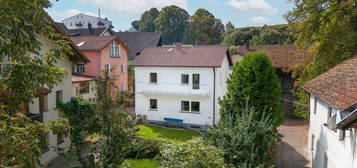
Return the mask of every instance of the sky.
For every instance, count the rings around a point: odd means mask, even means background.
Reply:
[[[114,29],[124,31],[131,28],[131,22],[139,19],[141,14],[145,11],[153,7],[160,9],[163,7],[170,5],[175,5],[183,8],[191,15],[199,8],[204,8],[211,12],[225,24],[230,21],[237,27],[241,27],[254,26],[282,24],[287,23],[283,17],[284,14],[293,9],[294,5],[293,3],[287,0],[58,0],[60,1],[51,0],[53,7],[47,10],[50,15],[56,21],[61,21],[64,19],[79,13],[88,14],[94,16],[98,16],[98,9],[100,9],[102,17],[106,17],[113,22]]]

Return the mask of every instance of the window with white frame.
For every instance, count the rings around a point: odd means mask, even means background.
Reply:
[[[124,65],[121,65],[120,68],[120,72],[123,73],[125,72],[125,68]]]
[[[189,74],[182,74],[181,77],[181,84],[186,85],[190,84],[189,83]]]
[[[110,57],[120,57],[120,46],[114,41],[113,41],[110,46]]]
[[[74,68],[75,73],[84,73],[85,71],[84,64],[76,64]]]
[[[158,99],[150,99],[150,105],[149,109],[152,110],[157,110],[158,109],[157,100]]]
[[[157,83],[157,73],[150,73],[150,83]]]
[[[196,101],[190,101],[185,100],[181,101],[181,111],[184,112],[200,112],[200,102]]]
[[[105,72],[110,72],[110,67],[111,69],[110,65],[111,64],[105,64]]]

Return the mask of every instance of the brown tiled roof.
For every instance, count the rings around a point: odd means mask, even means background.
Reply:
[[[150,47],[145,48],[139,56],[135,58],[134,63],[135,66],[153,66],[176,67],[218,67],[222,64],[224,57],[228,56],[230,64],[232,63],[231,59],[228,53],[228,46],[210,45],[195,46],[187,45],[179,45],[174,46]]]
[[[296,46],[294,45],[259,45],[255,46],[250,46],[248,51],[247,46],[242,46],[237,49],[237,53],[243,55],[249,52],[254,52],[258,51],[266,53],[270,58],[272,63],[273,67],[278,68],[287,68],[294,65],[301,63],[312,58],[311,55],[305,53],[305,52],[298,50]]]
[[[84,76],[82,75],[77,75],[73,74],[72,77],[72,83],[78,83],[82,82],[91,81],[95,80],[95,77]]]
[[[328,71],[319,76],[303,85],[304,89],[309,92],[325,101],[336,108],[341,110],[345,110],[356,104],[357,104],[357,56],[344,61]]]
[[[71,37],[71,40],[76,44],[79,49],[84,51],[93,50],[100,50],[104,48],[111,42],[114,40],[116,40],[120,42],[121,44],[125,44],[116,36],[81,36],[77,37]],[[77,45],[81,43],[84,42],[84,44],[80,46]],[[127,48],[125,45],[123,46]]]

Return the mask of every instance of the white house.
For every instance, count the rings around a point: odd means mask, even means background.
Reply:
[[[219,111],[218,98],[224,96],[226,92],[226,81],[229,75],[229,70],[232,65],[231,56],[227,53],[228,46],[199,46],[183,45],[179,43],[175,45],[156,47],[151,47],[145,48],[141,54],[134,60],[135,72],[135,109],[136,115],[140,115],[145,120],[150,123],[159,123],[176,122],[181,124],[186,127],[197,128],[216,122],[219,118]]]
[[[69,29],[79,29],[98,28],[103,28],[112,27],[112,22],[110,21],[106,18],[102,19],[104,18],[96,17],[92,16],[81,13],[78,14],[73,16],[72,16],[61,21]]]
[[[357,124],[357,57],[354,57],[343,62],[325,73],[310,81],[303,86],[306,91],[310,93],[310,123],[308,139],[308,154],[313,168],[357,168],[357,132],[356,128]]]
[[[72,62],[88,62],[88,60],[80,51],[75,45],[71,45],[74,52],[73,56],[69,56],[69,59],[60,61],[56,65],[66,70],[67,74],[62,83],[58,85],[51,89],[43,88],[38,91],[37,97],[33,99],[33,103],[29,104],[28,107],[29,118],[35,120],[45,123],[58,119],[59,113],[56,107],[57,101],[65,102],[69,101],[72,96]],[[65,148],[69,146],[70,142],[69,138],[65,137],[60,137],[54,134],[50,131],[48,135],[48,144],[42,148],[43,154],[40,159],[41,163],[45,165],[58,156],[58,154],[54,151],[54,147],[60,147]],[[38,40],[42,43],[41,50],[42,54],[55,46],[48,39],[43,36],[38,36]],[[62,33],[60,29],[55,25],[53,20],[49,16],[48,18],[52,24],[59,33]]]

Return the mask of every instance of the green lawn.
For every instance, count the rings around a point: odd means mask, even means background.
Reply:
[[[167,128],[156,125],[140,125],[138,126],[140,130],[136,133],[137,136],[142,138],[170,142],[184,142],[193,138],[193,137],[200,136],[200,133],[196,131],[190,130],[171,128]]]
[[[158,168],[160,166],[158,162],[152,159],[128,159],[127,161],[129,162],[132,168]]]

